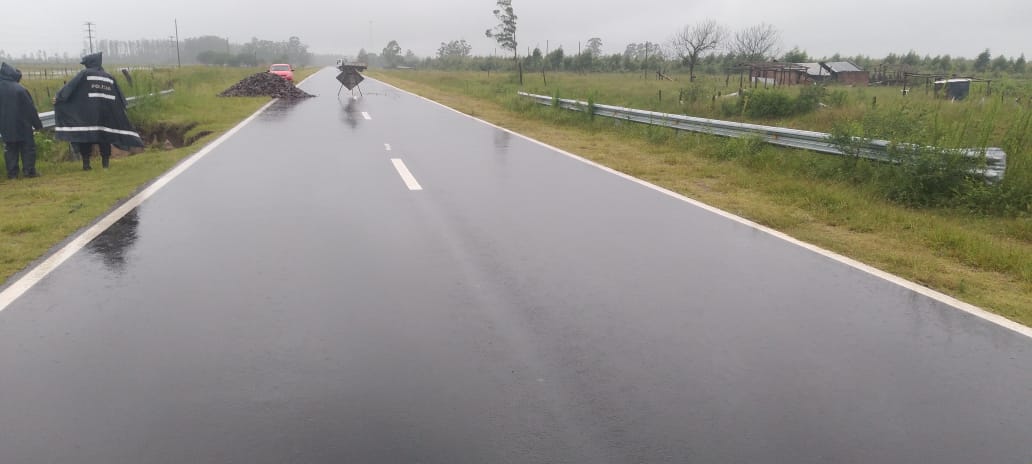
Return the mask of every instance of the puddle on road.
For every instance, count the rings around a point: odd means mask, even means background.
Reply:
[[[315,99],[313,98],[307,98],[305,99],[282,99],[278,100],[274,103],[261,114],[258,119],[264,121],[277,121],[286,119],[289,114],[293,112],[294,109],[308,101]]]
[[[120,275],[125,273],[129,252],[138,239],[139,215],[135,208],[85,246],[94,257],[99,257],[109,271]]]

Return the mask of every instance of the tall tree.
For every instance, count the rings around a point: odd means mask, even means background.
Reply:
[[[762,23],[761,24],[746,28],[739,31],[735,34],[732,45],[733,52],[740,61],[764,61],[777,55],[780,44],[780,33],[773,25]]]
[[[727,29],[711,19],[693,25],[685,26],[682,31],[676,34],[673,40],[675,50],[682,62],[688,66],[691,81],[695,79],[694,70],[701,57],[718,49],[721,43],[725,41],[728,34]]]
[[[384,66],[390,68],[396,67],[400,64],[401,58],[401,48],[396,40],[390,40],[382,51],[381,56]]]
[[[437,52],[439,58],[446,58],[450,57],[461,58],[465,58],[470,56],[472,48],[470,44],[463,39],[458,40],[454,40],[447,43],[442,42]]]
[[[973,65],[975,71],[980,72],[985,72],[989,67],[991,60],[991,56],[990,51],[987,47],[982,53],[980,53],[977,57]]]
[[[586,51],[594,57],[598,57],[602,55],[602,48],[603,44],[602,39],[597,37],[589,38],[586,45]]]
[[[1016,73],[1021,74],[1025,72],[1026,68],[1026,59],[1024,54],[1022,53],[1016,60],[1014,63],[1013,70]]]
[[[565,58],[564,50],[560,47],[550,52],[545,56],[545,60],[549,67],[553,70],[560,70],[564,62]]]
[[[782,58],[782,61],[789,63],[800,63],[809,62],[810,58],[805,50],[802,50],[797,46],[791,49],[790,51],[785,53]]]
[[[310,54],[308,51],[308,46],[301,42],[300,38],[296,36],[291,36],[288,40],[286,47],[286,51],[290,62],[303,66],[307,65],[310,58]]]
[[[994,72],[1007,72],[1010,68],[1010,61],[1002,53],[998,57],[992,60],[991,67]]]
[[[497,0],[497,8],[492,12],[499,22],[495,28],[486,30],[485,35],[489,38],[494,38],[501,48],[511,50],[514,54],[514,60],[518,59],[516,31],[517,31],[517,17],[514,13],[511,0]]]
[[[906,55],[902,56],[901,60],[902,64],[910,66],[916,66],[921,64],[921,59],[919,55],[914,50],[910,50]]]
[[[416,54],[410,49],[405,52],[403,61],[406,66],[413,66],[418,64],[420,60]]]

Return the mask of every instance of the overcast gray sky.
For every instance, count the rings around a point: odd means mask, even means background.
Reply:
[[[885,0],[818,1],[790,0],[650,0],[628,1],[598,0],[512,0],[518,20],[517,38],[522,55],[528,46],[554,49],[561,44],[566,51],[577,51],[577,42],[600,36],[606,53],[620,53],[629,42],[656,41],[665,42],[681,27],[710,17],[734,30],[765,21],[781,30],[783,51],[796,45],[817,57],[838,52],[849,56],[860,54],[881,57],[891,52],[904,53],[913,48],[920,54],[974,57],[988,47],[994,56],[1002,54],[1012,57],[1032,53],[1032,0],[937,1]],[[497,23],[491,13],[495,0],[391,0],[302,2],[257,0],[227,3],[208,0],[181,0],[165,2],[140,2],[136,0],[38,0],[6,7],[0,19],[0,48],[15,56],[27,51],[66,52],[74,56],[82,49],[85,21],[95,22],[98,37],[110,39],[166,38],[173,33],[173,18],[178,19],[180,38],[217,34],[239,44],[253,37],[282,41],[297,35],[315,52],[354,54],[362,47],[378,53],[391,38],[422,57],[433,54],[440,42],[466,38],[476,54],[492,54],[496,45],[483,32]]]

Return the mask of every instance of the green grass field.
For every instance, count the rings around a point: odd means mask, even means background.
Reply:
[[[883,179],[893,179],[893,166],[769,146],[750,140],[733,140],[611,121],[535,105],[514,96],[519,87],[511,74],[416,71],[377,71],[371,75],[465,112],[750,219],[799,238],[967,301],[1027,325],[1032,324],[1032,219],[1026,206],[1000,212],[987,212],[966,206],[914,208],[892,200],[886,193]],[[942,109],[927,120],[900,119],[908,124],[976,124],[991,144],[1007,145],[1009,157],[1008,180],[1019,195],[1032,179],[1032,139],[1021,130],[1032,109],[1004,101],[975,98],[967,102],[951,104],[913,93],[910,100],[894,99],[897,90],[882,88],[832,88],[828,91],[861,95],[843,109],[829,108],[818,114],[780,120],[751,121],[816,130],[831,128],[829,120],[853,121],[880,114],[895,115],[902,105]],[[548,87],[528,73],[525,91],[649,109],[692,113],[690,105],[706,107],[714,100],[710,96],[685,106],[688,111],[676,111],[682,104],[676,100],[683,83],[648,81],[630,75],[548,74]],[[861,103],[878,95],[879,103],[872,108]],[[996,112],[990,131],[985,120]],[[659,89],[664,89],[664,102],[659,102]],[[960,143],[969,141],[961,136],[952,138]]]
[[[140,73],[135,79],[134,94],[146,94],[158,89],[175,88],[176,92],[170,96],[150,99],[130,109],[131,119],[138,128],[145,126],[167,126],[188,127],[191,134],[202,136],[191,145],[169,150],[153,147],[141,154],[112,160],[110,169],[83,172],[78,161],[64,161],[67,144],[53,142],[49,137],[40,137],[39,178],[12,180],[0,179],[0,281],[4,281],[44,255],[48,250],[122,201],[255,111],[267,102],[269,98],[218,98],[216,94],[243,78],[261,69],[189,67]],[[299,81],[318,70],[312,68],[297,71]],[[45,81],[22,81],[30,86],[45,85]],[[120,85],[129,87],[123,80]]]

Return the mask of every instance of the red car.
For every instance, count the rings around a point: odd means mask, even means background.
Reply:
[[[277,75],[293,83],[294,77],[293,73],[294,69],[290,64],[274,64],[269,67],[269,72]]]

